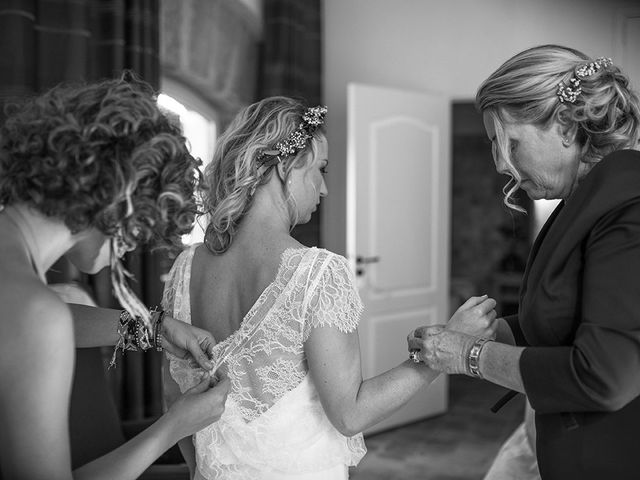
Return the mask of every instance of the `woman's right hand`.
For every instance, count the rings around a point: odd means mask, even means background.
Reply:
[[[447,324],[445,328],[464,333],[476,337],[481,337],[494,339],[496,334],[497,322],[495,321],[497,316],[495,311],[496,301],[486,295],[478,297],[471,297],[462,305],[458,308]]]
[[[230,386],[230,382],[227,377],[216,384],[213,378],[209,373],[205,373],[201,382],[185,392],[169,408],[167,415],[173,417],[177,430],[178,439],[189,436],[215,422],[219,419],[224,411],[226,401]]]
[[[190,362],[206,370],[210,370],[213,366],[209,359],[213,347],[216,343],[212,334],[207,331],[178,320],[166,314],[163,321],[162,336],[162,347],[171,354],[181,359],[190,358]]]

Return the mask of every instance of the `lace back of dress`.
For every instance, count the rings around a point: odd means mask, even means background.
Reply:
[[[239,329],[214,347],[212,362],[221,362],[217,375],[230,377],[231,389],[222,418],[196,434],[194,440],[199,475],[204,479],[253,480],[265,471],[292,472],[320,471],[336,464],[354,465],[366,452],[361,435],[345,438],[332,426],[323,409],[314,386],[307,375],[308,370],[304,352],[304,343],[312,327],[334,326],[344,331],[355,330],[360,309],[359,298],[347,289],[348,266],[344,259],[324,250],[301,248],[285,250],[275,279],[265,290],[244,318]],[[190,313],[189,282],[193,249],[177,259],[166,286],[163,305],[179,319],[189,322]],[[182,360],[170,356],[170,373],[183,391],[198,382],[198,371]],[[345,305],[354,305],[356,314],[336,310]]]
[[[302,341],[305,321],[304,310],[308,283],[314,277],[313,261],[314,253],[308,249],[290,249],[283,253],[281,264],[275,279],[267,288],[245,317],[238,333],[228,345],[215,353],[219,355],[227,355],[220,372],[228,376],[232,382],[231,397],[239,406],[246,421],[251,421],[266,412],[272,405],[302,382],[308,371]]]

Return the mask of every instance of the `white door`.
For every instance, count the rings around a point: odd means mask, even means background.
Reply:
[[[359,291],[365,305],[364,316],[359,329],[364,377],[368,378],[391,368],[407,358],[406,335],[419,325],[443,323],[448,319],[450,199],[450,105],[449,99],[421,93],[351,83],[348,87],[347,188],[347,256],[356,272]],[[444,412],[447,407],[447,378],[441,375],[430,387],[424,389],[399,411],[367,432],[371,433]]]

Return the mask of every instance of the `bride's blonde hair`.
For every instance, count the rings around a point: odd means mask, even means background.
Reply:
[[[212,161],[205,169],[201,195],[204,211],[208,221],[205,236],[205,244],[212,253],[221,254],[229,248],[242,219],[251,208],[255,190],[269,181],[275,168],[259,169],[257,161],[264,151],[273,150],[275,145],[286,140],[291,133],[296,130],[307,108],[303,103],[288,97],[278,96],[266,98],[253,104],[240,111],[219,139]],[[325,134],[322,127],[316,130],[305,148],[300,150],[294,155],[282,158],[284,174],[283,188],[289,211],[291,226],[296,224],[295,202],[288,189],[286,181],[294,168],[302,168],[317,152],[319,139]]]

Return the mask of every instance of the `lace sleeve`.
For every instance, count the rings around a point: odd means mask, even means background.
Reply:
[[[166,277],[161,306],[166,312],[173,317],[179,320],[187,323],[191,323],[190,319],[189,296],[188,292],[191,269],[191,260],[193,256],[194,247],[184,251],[177,257],[172,267]]]
[[[346,333],[352,332],[357,328],[363,309],[363,305],[357,290],[354,277],[346,259],[340,255],[331,254],[330,258],[325,262],[323,270],[319,274],[314,287],[310,292],[310,297],[306,309],[306,317],[303,340],[307,340],[313,328],[329,326]]]
[[[176,293],[175,277],[176,273],[176,264],[174,263],[168,274],[166,276],[166,280],[164,284],[163,294],[161,304],[163,310],[164,310],[173,316]]]
[[[195,246],[182,252],[176,259],[166,278],[162,301],[162,308],[175,319],[190,324],[190,300],[188,291],[191,269],[191,262]],[[169,362],[169,371],[170,375],[179,387],[182,393],[197,384],[201,379],[202,369],[191,367],[188,358],[184,359],[178,358],[165,350],[165,355]]]

